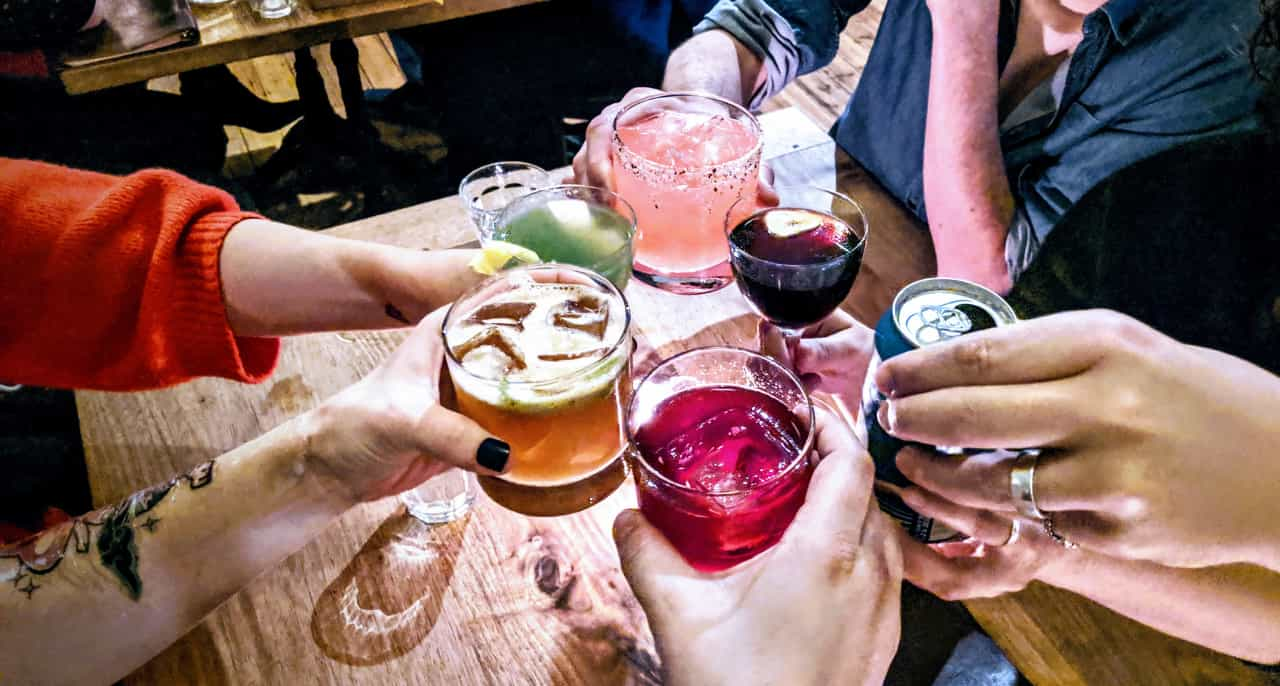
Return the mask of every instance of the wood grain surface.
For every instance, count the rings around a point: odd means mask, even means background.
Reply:
[[[183,639],[125,681],[129,684],[650,684],[660,682],[659,667],[644,617],[621,577],[609,531],[615,513],[635,503],[631,482],[587,513],[553,519],[529,519],[503,510],[481,497],[470,516],[453,524],[431,529],[407,517],[395,498],[355,508],[314,541],[232,598]],[[222,453],[303,412],[370,370],[403,337],[400,333],[363,333],[305,336],[287,340],[276,376],[258,387],[206,379],[164,391],[131,394],[77,393],[77,401],[95,503],[103,504]],[[1034,684],[1145,686],[1267,683],[1236,661],[1161,635],[1070,594],[1035,586],[1021,593],[968,605],[975,616]],[[934,269],[927,235],[916,222],[809,122],[786,111],[762,118],[780,183],[830,177],[865,206],[872,226],[864,266],[846,308],[867,323],[877,317],[900,286]],[[639,330],[654,350],[640,365],[690,347],[713,344],[755,345],[756,322],[734,287],[706,296],[678,298],[632,283],[627,292]],[[419,248],[441,248],[472,240],[472,231],[461,205],[451,197],[331,230],[333,234]],[[795,150],[776,141],[805,141]]]
[[[70,94],[83,93],[195,69],[289,51],[348,38],[443,21],[530,4],[542,0],[369,0],[326,9],[313,8],[307,0],[297,0],[297,7],[288,18],[267,21],[258,17],[245,2],[232,2],[220,5],[194,7],[201,40],[192,45],[64,70],[59,74],[64,86]]]

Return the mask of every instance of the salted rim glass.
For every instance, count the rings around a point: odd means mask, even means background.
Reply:
[[[757,118],[746,108],[739,104],[718,96],[705,93],[683,91],[660,93],[642,98],[620,109],[615,115],[612,123],[613,143],[615,149],[624,163],[634,161],[652,170],[667,174],[673,170],[687,171],[701,171],[719,168],[732,168],[751,161],[752,157],[760,155],[763,145],[763,130]],[[729,109],[749,123],[755,135],[755,143],[745,154],[731,160],[695,167],[668,165],[652,160],[629,149],[622,140],[618,132],[619,122],[642,107],[652,107],[661,101],[670,101],[675,99],[712,102],[719,106]],[[654,107],[654,112],[670,109],[676,111],[690,111],[679,108]]]
[[[490,383],[497,383],[506,386],[525,386],[532,387],[551,384],[560,384],[576,376],[585,376],[609,364],[615,363],[619,347],[629,344],[632,318],[629,304],[624,295],[606,278],[591,270],[561,263],[541,263],[502,271],[471,289],[450,305],[441,328],[441,335],[451,374],[455,369],[469,377]],[[617,340],[612,341],[607,349],[596,362],[585,367],[572,370],[554,378],[518,381],[513,381],[503,377],[489,377],[480,375],[466,369],[449,344],[447,335],[456,316],[461,316],[477,306],[515,287],[518,277],[523,274],[529,274],[532,280],[543,283],[567,283],[590,284],[616,298],[622,305],[624,319]],[[539,280],[536,274],[549,274],[552,280]],[[565,273],[572,281],[563,281],[556,277]]]
[[[483,243],[490,240],[503,212],[508,205],[524,196],[552,185],[550,175],[546,170],[535,164],[517,161],[501,161],[482,166],[469,172],[459,183],[458,194],[476,227],[479,240]]]
[[[793,372],[769,357],[749,350],[728,346],[714,346],[693,349],[667,359],[646,374],[634,390],[627,411],[625,431],[630,451],[635,457],[634,462],[665,486],[695,496],[730,496],[750,494],[764,490],[807,465],[816,439],[816,420],[813,402],[800,380]],[[784,469],[764,481],[749,488],[725,491],[705,491],[692,488],[671,480],[652,464],[638,447],[635,436],[639,429],[652,418],[653,412],[665,401],[683,391],[715,385],[730,385],[760,391],[787,405],[793,413],[798,409],[767,387],[742,385],[743,370],[759,370],[762,366],[770,370],[803,400],[807,434],[797,455]],[[689,364],[703,356],[741,357],[741,363],[709,365],[668,377],[671,368]],[[723,379],[705,377],[706,372],[725,371]],[[654,392],[660,393],[655,399],[640,407],[647,395]],[[653,384],[662,384],[663,388],[653,389]],[[757,378],[762,375],[758,372],[750,375]],[[739,379],[733,379],[735,372]]]
[[[536,190],[512,201],[503,209],[490,235],[492,239],[505,240],[505,228],[518,216],[537,206],[541,206],[555,198],[567,198],[592,203],[609,208],[624,218],[629,224],[625,243],[619,249],[598,259],[597,263],[606,262],[622,253],[631,251],[637,227],[636,213],[630,204],[617,193],[601,187],[575,184],[559,184]]]

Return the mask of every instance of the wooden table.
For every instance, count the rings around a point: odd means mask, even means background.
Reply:
[[[289,51],[335,41],[531,4],[543,0],[363,0],[330,9],[312,9],[306,0],[300,0],[292,16],[277,20],[262,20],[245,3],[238,0],[223,5],[194,7],[201,38],[197,44],[64,70],[60,76],[68,93],[78,94],[200,68]]]
[[[502,510],[482,497],[466,520],[431,529],[407,517],[395,498],[355,508],[307,546],[225,603],[193,631],[126,681],[133,684],[657,684],[661,678],[646,621],[621,576],[609,531],[616,512],[634,504],[634,489],[629,484],[588,512],[555,519],[529,519]],[[286,341],[275,378],[257,387],[207,379],[165,391],[132,394],[80,393],[76,394],[94,502],[101,506],[244,443],[362,377],[403,338],[398,332],[307,336]],[[969,604],[971,612],[1035,684],[1152,686],[1266,683],[1234,660],[1158,634],[1068,593],[1038,586],[1005,598]],[[880,314],[898,287],[934,269],[927,236],[900,207],[795,109],[763,116],[769,156],[781,182],[834,182],[863,203],[873,225],[866,258],[848,309],[867,323]],[[707,343],[755,345],[755,321],[735,288],[695,298],[672,296],[635,284],[627,290],[637,325],[662,356]],[[451,197],[335,228],[333,234],[417,248],[442,248],[470,241],[473,234],[461,204]]]

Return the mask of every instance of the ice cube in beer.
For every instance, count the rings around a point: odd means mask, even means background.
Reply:
[[[467,367],[469,358],[475,355],[485,355],[486,366],[497,369],[504,373],[514,370],[523,370],[528,367],[526,359],[517,342],[496,326],[487,326],[478,333],[452,349],[454,354]]]
[[[509,301],[487,303],[479,307],[467,318],[466,323],[496,326],[507,326],[523,331],[524,321],[536,308],[536,304],[532,302]]]
[[[554,326],[580,331],[602,340],[609,324],[609,304],[594,296],[587,294],[581,294],[574,298],[568,299],[553,307],[549,313],[550,323]]]

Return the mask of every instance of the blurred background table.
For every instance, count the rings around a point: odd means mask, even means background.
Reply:
[[[312,9],[308,0],[298,0],[296,10],[287,18],[267,21],[256,16],[246,3],[237,1],[211,6],[194,5],[200,36],[197,44],[63,70],[60,75],[68,93],[79,94],[205,67],[295,50],[320,44],[532,4],[540,0],[353,0],[345,5],[326,9]]]
[[[408,517],[394,498],[349,511],[320,537],[236,595],[175,645],[127,679],[128,684],[244,684],[255,683],[360,684],[660,684],[660,669],[644,617],[620,574],[609,531],[615,513],[634,504],[634,486],[629,483],[590,511],[562,518],[532,519],[509,513],[481,497],[469,517],[431,529]],[[95,505],[103,505],[233,448],[311,407],[371,370],[404,336],[397,332],[312,335],[286,341],[276,376],[258,387],[206,379],[163,391],[128,394],[78,392],[77,403]],[[1089,685],[1264,684],[1266,680],[1232,659],[1164,636],[1070,594],[1036,585],[1022,593],[967,605],[1019,669],[1035,684]],[[864,265],[847,308],[866,323],[881,313],[898,287],[934,269],[926,232],[797,109],[765,115],[766,151],[781,182],[833,182],[863,203],[873,226]],[[755,346],[756,321],[734,286],[708,296],[676,297],[634,283],[627,290],[640,332],[656,351],[639,365],[692,347],[715,344]],[[458,199],[447,198],[335,228],[331,234],[431,250],[470,243],[474,232]]]

